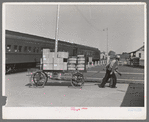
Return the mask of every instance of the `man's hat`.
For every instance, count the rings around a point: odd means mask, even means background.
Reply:
[[[116,59],[120,59],[120,56],[118,55],[116,55]]]

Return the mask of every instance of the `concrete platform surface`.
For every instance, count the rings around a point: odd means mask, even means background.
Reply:
[[[19,73],[19,75],[15,74],[9,75],[6,76],[6,90],[7,102],[6,106],[9,107],[60,107],[74,107],[72,106],[79,107],[83,106],[92,107],[119,107],[121,104],[128,87],[128,84],[117,84],[117,88],[111,88],[107,87],[108,85],[104,88],[99,88],[96,82],[92,83],[90,82],[86,82],[82,88],[73,88],[70,83],[70,81],[64,81],[66,82],[60,81],[52,80],[48,82],[44,88],[29,88],[28,83],[29,83],[25,73]]]
[[[88,78],[82,88],[73,88],[71,85],[70,81],[53,80],[49,79],[47,83],[44,87],[45,88],[29,88],[29,77],[27,76],[27,72],[17,73],[13,74],[9,74],[5,76],[5,86],[3,90],[5,91],[4,95],[7,96],[7,102],[6,107],[123,107],[128,106],[126,107],[137,106],[144,106],[144,70],[141,68],[134,68],[130,67],[122,66],[119,67],[119,71],[123,72],[122,76],[120,78],[120,76],[116,74],[118,79],[117,88],[112,89],[108,87],[109,84],[107,83],[105,88],[99,88],[97,84],[100,83],[105,74],[105,70],[103,70],[104,66],[98,66],[87,69],[90,72],[85,73],[84,76]],[[97,71],[101,71],[99,73],[95,74]]]

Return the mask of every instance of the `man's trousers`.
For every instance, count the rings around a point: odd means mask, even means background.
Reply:
[[[101,85],[100,83],[101,88],[102,86],[103,88],[108,81],[110,77],[111,80],[110,81],[110,87],[115,87],[116,85],[117,80],[116,76],[114,72],[112,73],[114,74],[110,75],[111,71],[110,72],[107,68],[106,73],[103,79]]]

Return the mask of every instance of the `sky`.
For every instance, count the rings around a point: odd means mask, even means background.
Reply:
[[[83,4],[77,3],[79,4],[59,4],[58,34],[57,38],[60,40],[89,46],[97,48],[102,51],[108,52],[112,50],[118,54],[125,52],[129,52],[134,51],[138,49],[142,46],[145,39],[144,32],[145,27],[144,18],[145,17],[144,10],[144,4],[97,4],[99,3],[93,4]],[[3,10],[4,14],[3,19],[4,17],[4,28],[7,30],[15,31],[30,34],[55,39],[56,30],[57,6],[58,3],[53,4],[49,3],[43,4],[41,3],[37,4],[16,4],[6,4]]]

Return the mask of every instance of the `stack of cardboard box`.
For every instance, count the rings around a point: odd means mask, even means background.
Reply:
[[[77,58],[77,63],[78,61],[77,66],[77,70],[85,70],[85,59],[84,55],[78,55]]]
[[[68,59],[68,64],[69,62],[68,66],[68,70],[76,70],[77,57],[72,57]]]
[[[50,50],[48,49],[43,49],[43,70],[67,70],[67,62],[64,62],[64,59],[68,59],[68,52],[50,52]]]
[[[58,58],[59,59],[54,58],[56,59],[54,60],[60,60],[58,61],[59,65],[64,65],[62,66],[64,67],[60,66],[62,69],[60,70],[64,69],[62,70],[67,70],[67,60],[69,56],[68,52],[58,52],[58,56],[57,54]],[[66,59],[66,61],[63,60]]]

